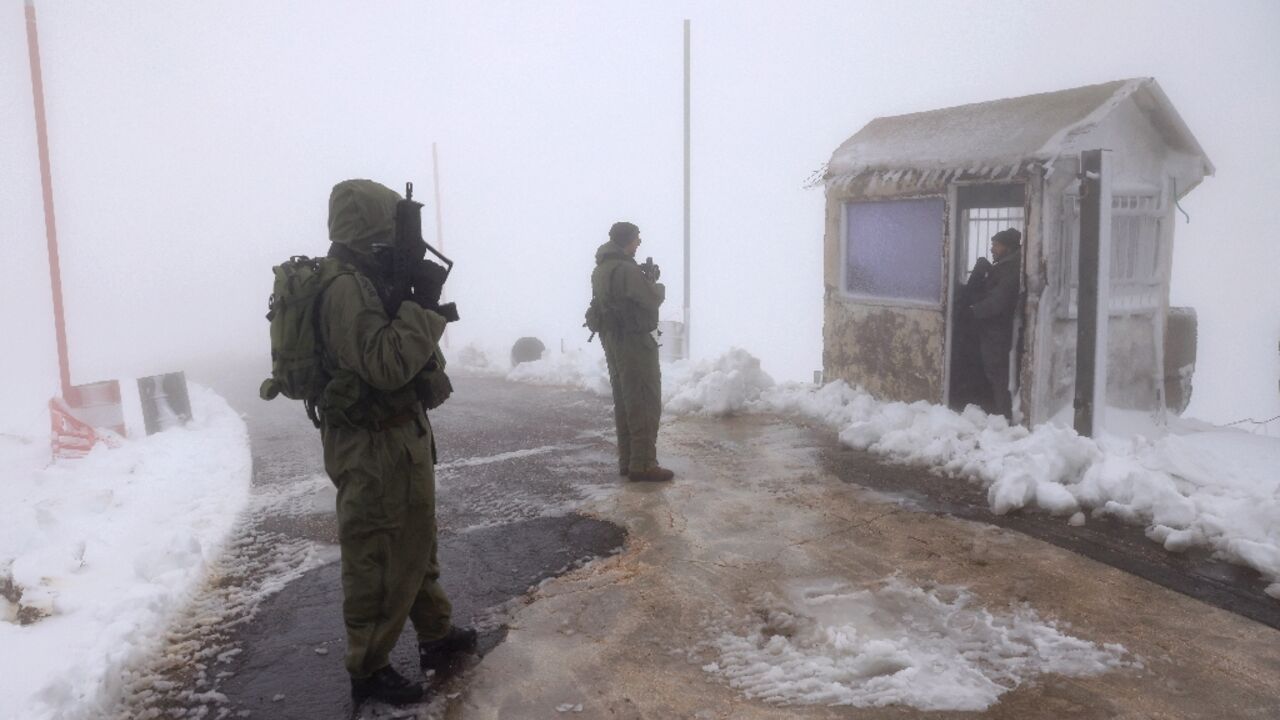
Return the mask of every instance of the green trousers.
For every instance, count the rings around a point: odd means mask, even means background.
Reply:
[[[443,638],[450,625],[451,605],[439,582],[434,472],[429,424],[422,421],[379,431],[348,427],[325,427],[322,433],[326,471],[337,487],[337,510],[344,598],[343,615],[347,633],[346,667],[353,677],[364,678],[389,664],[389,656],[402,631],[406,618],[411,621],[420,642]]]
[[[657,465],[656,442],[662,406],[661,395],[661,377],[657,343],[650,333],[606,332],[600,334],[605,351],[613,397],[620,471],[625,472],[647,470]]]

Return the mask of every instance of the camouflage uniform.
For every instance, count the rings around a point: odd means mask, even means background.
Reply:
[[[450,630],[451,605],[438,580],[433,441],[430,425],[413,385],[428,367],[444,369],[437,343],[445,327],[445,318],[412,302],[403,302],[390,318],[368,274],[372,266],[359,261],[348,266],[357,271],[334,279],[320,302],[319,326],[326,369],[332,377],[320,403],[325,469],[337,488],[337,507],[344,597],[343,614],[348,637],[346,666],[353,678],[365,678],[389,664],[389,657],[407,618],[412,621],[420,643],[439,639]],[[372,260],[374,244],[391,242],[397,193],[370,181],[347,181],[336,186],[330,204],[330,240],[348,249],[347,257]]]
[[[600,331],[601,342],[605,351],[614,403],[620,473],[625,474],[648,471],[657,467],[656,441],[661,410],[661,378],[657,343],[652,334],[657,327],[659,307],[665,298],[665,286],[646,277],[633,257],[628,256],[618,244],[611,240],[596,251],[596,266],[592,274],[593,302],[611,308]]]

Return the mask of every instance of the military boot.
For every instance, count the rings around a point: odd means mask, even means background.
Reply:
[[[661,482],[670,481],[674,476],[674,472],[657,465],[651,467],[640,471],[633,470],[627,474],[631,481],[655,482]]]
[[[461,628],[451,625],[445,636],[436,640],[419,643],[419,657],[421,667],[424,673],[434,671],[437,676],[443,676],[457,670],[461,660],[460,655],[469,654],[475,650],[477,643],[477,631],[473,628]]]
[[[425,693],[422,686],[403,677],[389,664],[366,678],[351,678],[352,699],[357,705],[364,700],[373,699],[393,705],[401,705],[419,702],[424,699]]]

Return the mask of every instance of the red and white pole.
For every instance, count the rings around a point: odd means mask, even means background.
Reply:
[[[25,0],[25,11],[35,114],[44,211],[45,217],[56,338],[60,373],[61,395],[67,397],[71,388],[58,249],[44,99],[35,9],[33,0]]]

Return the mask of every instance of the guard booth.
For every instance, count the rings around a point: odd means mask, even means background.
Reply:
[[[955,296],[995,232],[1012,227],[1022,232],[1021,281],[1010,366],[1015,421],[1032,426],[1065,413],[1068,426],[1074,392],[1080,211],[1080,152],[1093,149],[1110,149],[1112,177],[1106,403],[1114,407],[1162,412],[1166,406],[1185,407],[1185,391],[1166,399],[1169,386],[1189,391],[1190,369],[1167,366],[1165,348],[1170,314],[1169,291],[1177,202],[1215,169],[1154,78],[1140,78],[873,120],[835,150],[825,170],[824,339],[823,367],[826,380],[843,379],[887,400],[955,404],[953,344]]]

